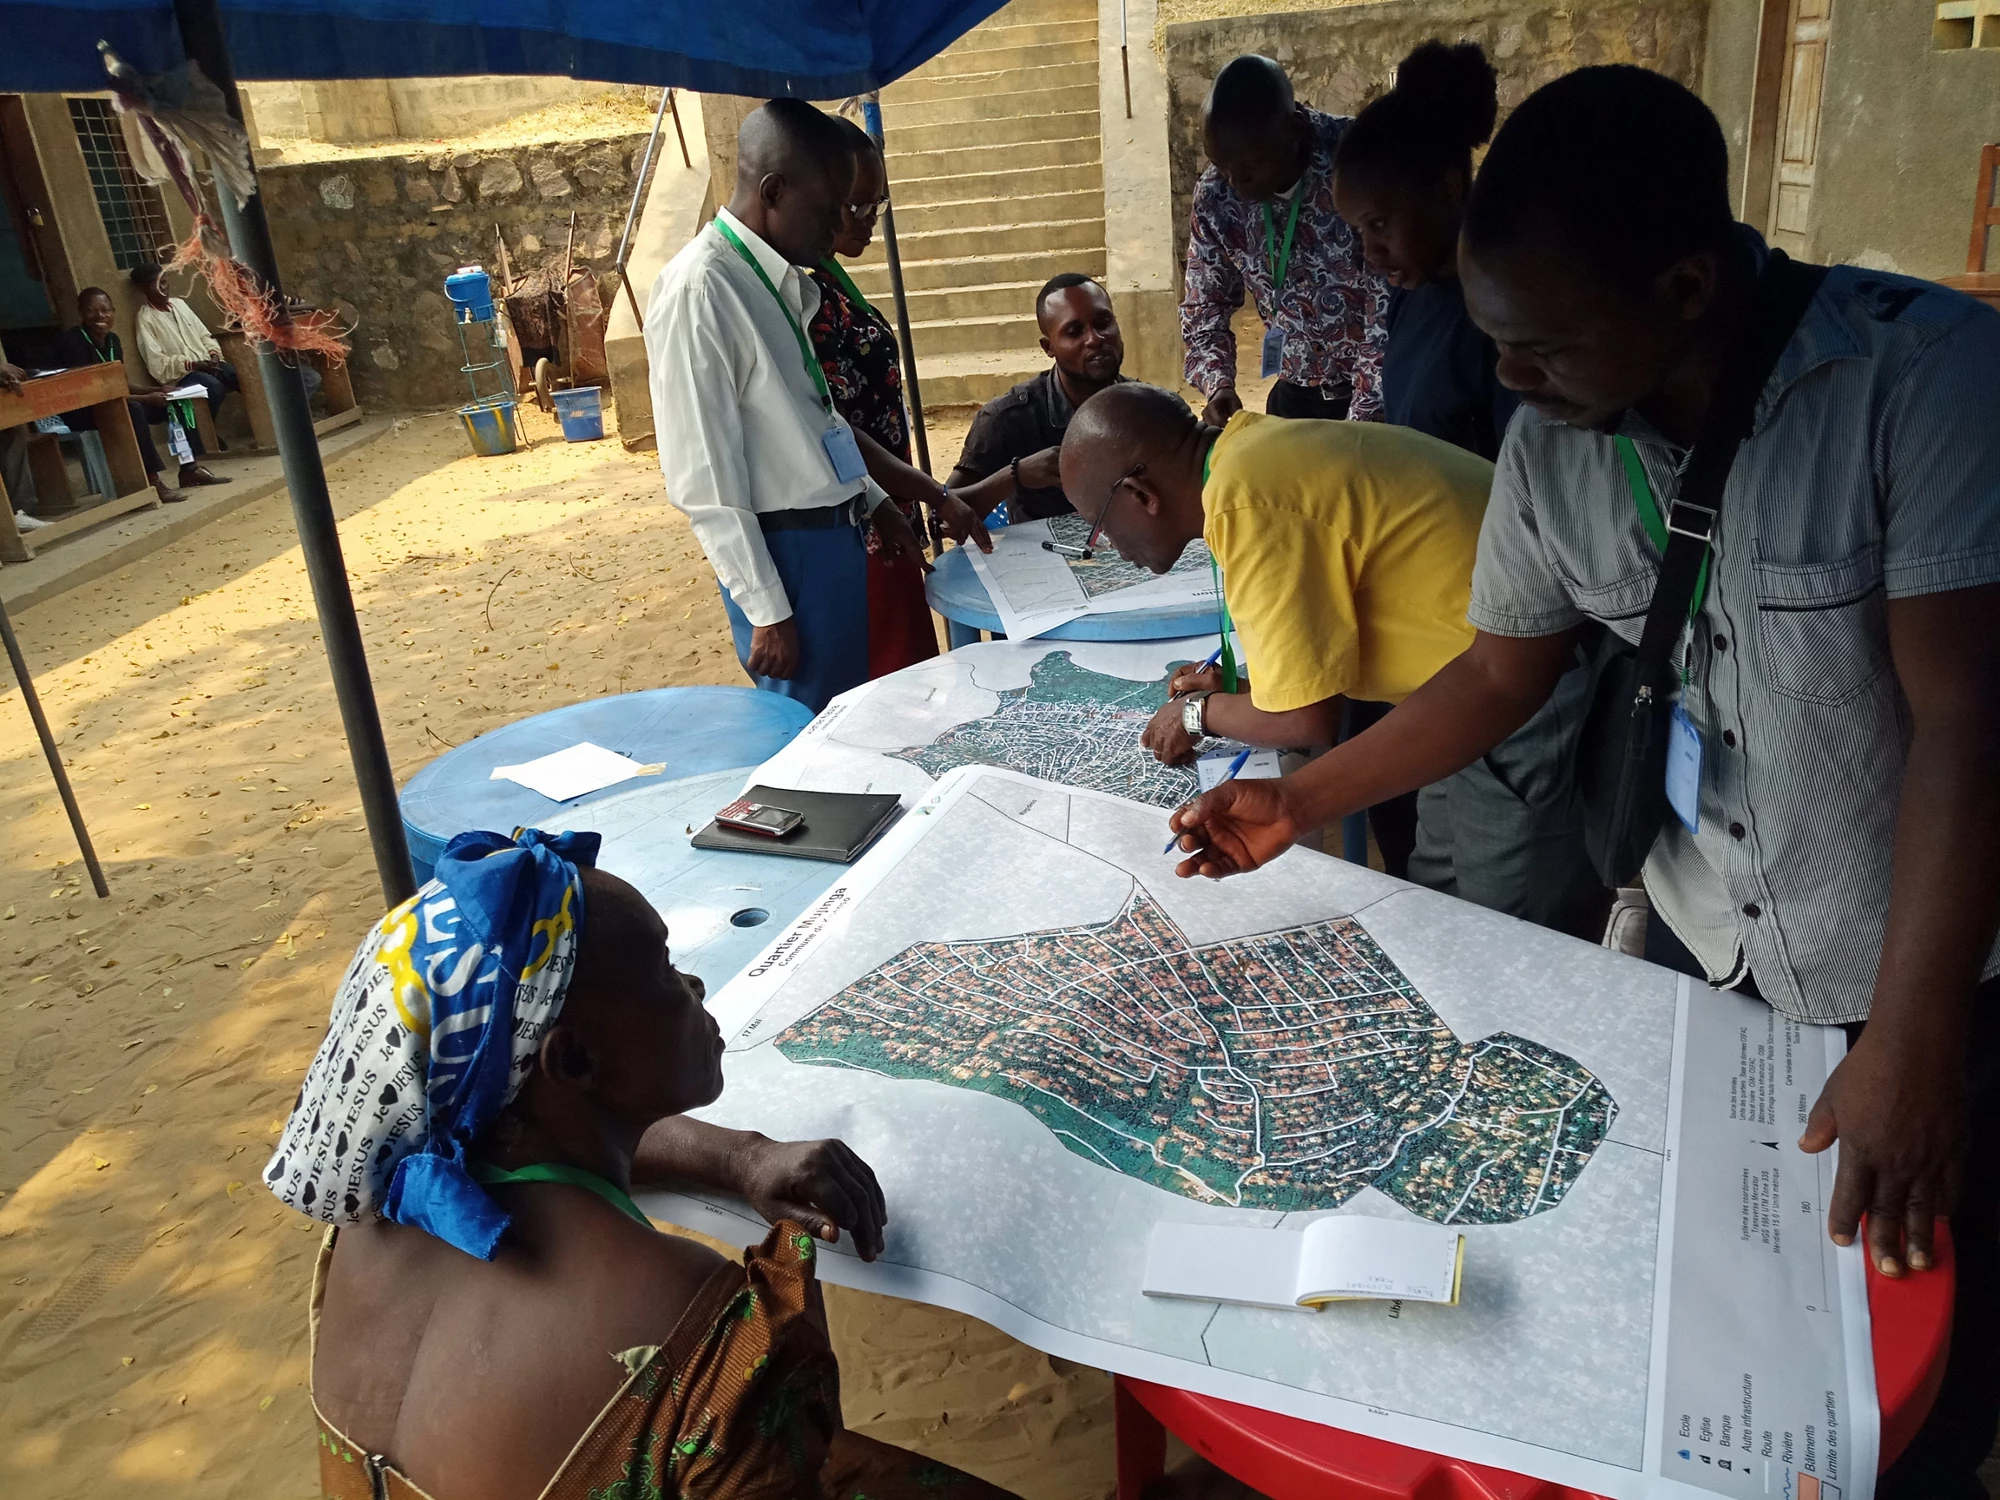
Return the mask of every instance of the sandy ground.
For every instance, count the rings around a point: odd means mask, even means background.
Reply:
[[[56,1500],[128,1490],[159,1500],[279,1500],[317,1495],[304,1314],[315,1227],[274,1203],[257,1180],[356,939],[380,912],[377,884],[286,500],[263,499],[123,571],[27,611],[17,622],[111,882],[109,901],[91,895],[17,691],[0,692],[0,1153],[0,1493]],[[528,413],[532,450],[505,459],[473,460],[449,418],[423,416],[332,470],[332,485],[394,765],[404,779],[448,745],[524,715],[604,693],[676,684],[741,682],[710,573],[647,457],[556,440],[549,419]],[[848,1420],[859,1429],[957,1463],[1036,1500],[1104,1495],[1111,1482],[1110,1383],[1099,1373],[1062,1366],[965,1317],[847,1293],[832,1299]],[[955,455],[963,426],[942,423],[934,451]]]

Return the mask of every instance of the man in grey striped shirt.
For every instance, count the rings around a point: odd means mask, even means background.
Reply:
[[[1867,1253],[1888,1276],[1931,1266],[1934,1217],[1951,1213],[1959,1272],[1950,1364],[1929,1422],[1875,1491],[1885,1497],[1985,1496],[1977,1477],[2000,1412],[2000,878],[2000,314],[1930,283],[1841,266],[1829,271],[1764,389],[1717,518],[1707,592],[1679,648],[1684,707],[1702,740],[1696,833],[1671,818],[1644,869],[1655,910],[1647,956],[1760,997],[1799,1021],[1848,1025],[1852,1048],[1812,1108],[1805,1148],[1841,1147],[1828,1231],[1848,1244],[1866,1213]],[[1469,201],[1459,256],[1469,311],[1500,348],[1499,378],[1525,402],[1508,430],[1480,540],[1470,611],[1476,643],[1374,728],[1283,782],[1234,782],[1205,795],[1175,819],[1190,853],[1180,873],[1222,875],[1263,864],[1305,831],[1459,769],[1520,725],[1549,694],[1582,631],[1601,627],[1636,642],[1660,567],[1613,440],[1629,438],[1664,511],[1748,310],[1765,247],[1728,213],[1725,144],[1712,113],[1663,75],[1623,67],[1582,69],[1525,100],[1496,137]]]

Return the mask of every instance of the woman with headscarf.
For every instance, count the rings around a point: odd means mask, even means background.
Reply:
[[[837,1376],[815,1272],[816,1241],[848,1230],[865,1258],[880,1252],[885,1209],[871,1170],[839,1141],[786,1145],[680,1117],[721,1093],[722,1036],[702,1005],[702,984],[671,966],[661,919],[630,885],[593,869],[597,834],[461,834],[438,861],[437,877],[364,939],[336,995],[329,1027],[264,1179],[283,1202],[332,1225],[314,1274],[311,1393],[320,1428],[321,1487],[328,1500],[630,1500],[663,1495],[800,1500],[1003,1499],[1004,1491],[842,1428]],[[741,1194],[775,1225],[739,1263],[652,1228],[629,1194],[633,1181],[671,1181]]]
[[[809,331],[835,406],[854,431],[870,473],[915,526],[921,505],[933,507],[940,532],[960,541],[973,534],[987,551],[986,531],[971,510],[944,486],[913,466],[896,336],[886,317],[864,296],[837,257],[857,258],[868,249],[881,208],[887,203],[886,170],[879,147],[865,130],[842,117],[855,162],[855,181],[844,202],[841,228],[831,254],[807,273],[820,291],[820,304]],[[869,676],[874,678],[938,655],[936,632],[922,583],[926,566],[919,557],[883,554],[871,531],[868,541]]]

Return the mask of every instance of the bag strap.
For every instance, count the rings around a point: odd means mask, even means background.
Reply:
[[[1667,535],[1662,564],[1638,647],[1636,680],[1640,702],[1651,702],[1655,689],[1669,686],[1669,658],[1689,617],[1697,584],[1704,574],[1726,482],[1741,442],[1749,435],[1760,394],[1826,274],[1827,267],[1793,262],[1781,251],[1772,248],[1756,284],[1750,319],[1716,388],[1692,450],[1683,484],[1666,517]]]

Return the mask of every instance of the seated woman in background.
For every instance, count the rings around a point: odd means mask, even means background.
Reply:
[[[284,1203],[332,1224],[313,1285],[311,1393],[321,1430],[321,1486],[329,1500],[573,1500],[677,1496],[1003,1500],[1004,1491],[842,1428],[836,1368],[815,1275],[815,1236],[831,1241],[846,1227],[864,1257],[880,1252],[885,1209],[871,1170],[839,1141],[787,1145],[678,1117],[720,1095],[723,1039],[702,1005],[703,985],[671,966],[661,919],[630,885],[593,869],[596,834],[462,834],[446,849],[433,882],[388,915],[361,945],[336,997],[329,1027],[264,1180]],[[635,1177],[739,1192],[776,1226],[740,1263],[653,1228],[628,1195]]]

